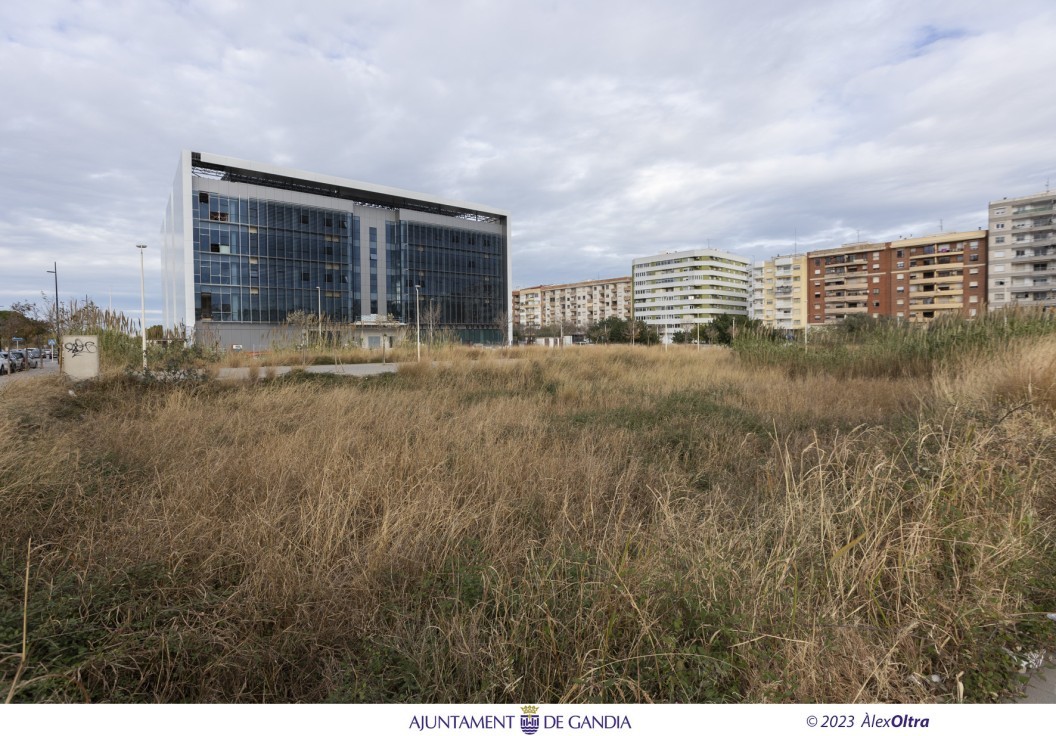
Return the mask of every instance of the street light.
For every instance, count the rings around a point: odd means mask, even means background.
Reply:
[[[420,286],[416,283],[414,286],[416,298],[416,332],[417,354],[417,360],[420,364],[421,356],[420,311]]]
[[[46,272],[54,274],[55,288],[55,313],[56,341],[54,354],[61,367],[61,353],[62,351],[60,329],[60,307],[58,297],[57,268],[57,262],[53,262],[53,269]]]
[[[319,344],[322,345],[322,333],[321,310],[321,287],[317,285],[317,314],[318,328]]]
[[[141,304],[142,358],[143,369],[145,374],[147,368],[147,353],[145,307],[145,279],[144,252],[147,247],[147,244],[136,244],[136,248],[140,250],[141,260]]]

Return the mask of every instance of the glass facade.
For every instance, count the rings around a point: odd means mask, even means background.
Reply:
[[[500,339],[499,315],[506,309],[507,282],[501,235],[459,228],[400,221],[401,264],[405,264],[406,274],[403,286],[404,313],[409,321],[414,319],[415,300],[414,285],[420,286],[420,296],[423,312],[429,303],[440,306],[440,324],[458,326],[464,339],[476,341],[495,341]]]
[[[242,199],[196,190],[192,194],[194,294],[195,319],[228,322],[283,322],[289,313],[300,310],[314,314],[319,306],[331,319],[344,322],[357,319],[358,245],[353,236],[357,229],[351,213],[252,199]]]
[[[368,274],[361,274],[361,218],[348,212],[251,198],[237,198],[195,188],[192,194],[194,292],[195,321],[281,323],[294,311],[315,312],[321,298],[322,311],[337,323],[361,320],[361,290],[366,290],[369,313],[408,323],[415,321],[415,285],[419,286],[422,310],[432,305],[439,307],[439,326],[456,329],[463,339],[485,342],[500,341],[499,315],[505,310],[508,287],[502,235],[406,220],[385,220],[384,228],[366,227]],[[384,257],[379,291],[379,247]]]

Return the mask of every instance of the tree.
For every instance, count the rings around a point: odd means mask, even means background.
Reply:
[[[442,313],[442,306],[429,298],[428,304],[423,307],[421,311],[421,321],[422,329],[428,334],[428,342],[431,346],[434,342],[434,335],[441,325]]]
[[[54,332],[53,324],[41,319],[41,311],[37,305],[29,302],[14,302],[9,310],[0,310],[0,342],[6,345],[10,345],[13,337],[23,338],[26,346],[36,345],[41,347]]]
[[[502,345],[506,345],[509,326],[509,318],[508,313],[504,310],[499,310],[494,320],[494,324],[500,332],[500,341]]]
[[[629,342],[628,326],[626,321],[616,316],[610,316],[590,326],[587,331],[587,336],[592,342],[600,344],[611,344]]]
[[[740,315],[720,314],[709,323],[705,329],[708,341],[714,344],[731,345],[737,334],[746,334],[750,331],[755,331],[761,328],[762,324],[757,320],[751,320],[744,316]]]

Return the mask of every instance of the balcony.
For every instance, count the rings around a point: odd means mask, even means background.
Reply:
[[[918,274],[911,275],[910,280],[910,285],[920,285],[929,284],[934,285],[959,283],[963,281],[963,277],[960,272],[952,274],[938,275],[926,275],[931,272],[922,272]]]
[[[1037,205],[1031,205],[1013,208],[1012,213],[1013,216],[1027,215],[1036,213],[1049,212],[1053,212],[1053,206],[1052,202],[1047,204]]]
[[[858,304],[838,307],[826,307],[826,315],[843,315],[861,313],[867,313],[867,307],[865,303]]]
[[[946,310],[959,309],[963,307],[963,302],[958,299],[954,299],[946,300],[930,298],[924,298],[917,300],[911,298],[909,306],[910,310]]]
[[[1056,289],[1056,283],[1049,282],[1051,283],[1039,284],[1030,283],[1028,284],[1011,284],[1010,291],[1015,294],[1022,294],[1026,293],[1051,291]]]
[[[827,294],[824,299],[825,304],[843,303],[849,301],[866,301],[868,297],[868,293],[864,291],[856,291],[829,295]]]
[[[909,269],[911,273],[926,270],[942,270],[945,266],[947,270],[950,268],[958,268],[962,267],[963,261],[963,257],[949,257],[943,256],[943,257],[923,259],[924,262],[913,263],[921,259],[913,259],[911,260]]]
[[[1056,261],[1056,248],[1050,247],[1033,247],[1021,248],[1029,254],[1022,256],[1013,256],[1012,265],[1040,262]],[[1036,243],[1031,243],[1032,246],[1036,246]]]

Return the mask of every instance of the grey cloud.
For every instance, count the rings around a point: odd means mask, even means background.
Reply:
[[[849,240],[926,232],[984,225],[986,201],[1039,190],[1053,169],[1050,140],[1056,103],[1046,91],[1056,69],[1050,43],[1056,20],[1046,0],[1005,3],[997,14],[990,3],[962,0],[928,3],[881,0],[795,4],[773,0],[733,4],[602,2],[534,4],[483,2],[123,3],[99,7],[76,3],[10,4],[0,11],[3,107],[0,111],[0,306],[50,288],[46,267],[59,260],[62,291],[104,299],[113,287],[115,306],[138,311],[137,241],[149,242],[150,309],[160,312],[158,231],[178,152],[192,148],[492,204],[512,211],[515,286],[629,273],[631,257],[708,243],[758,257]]]

